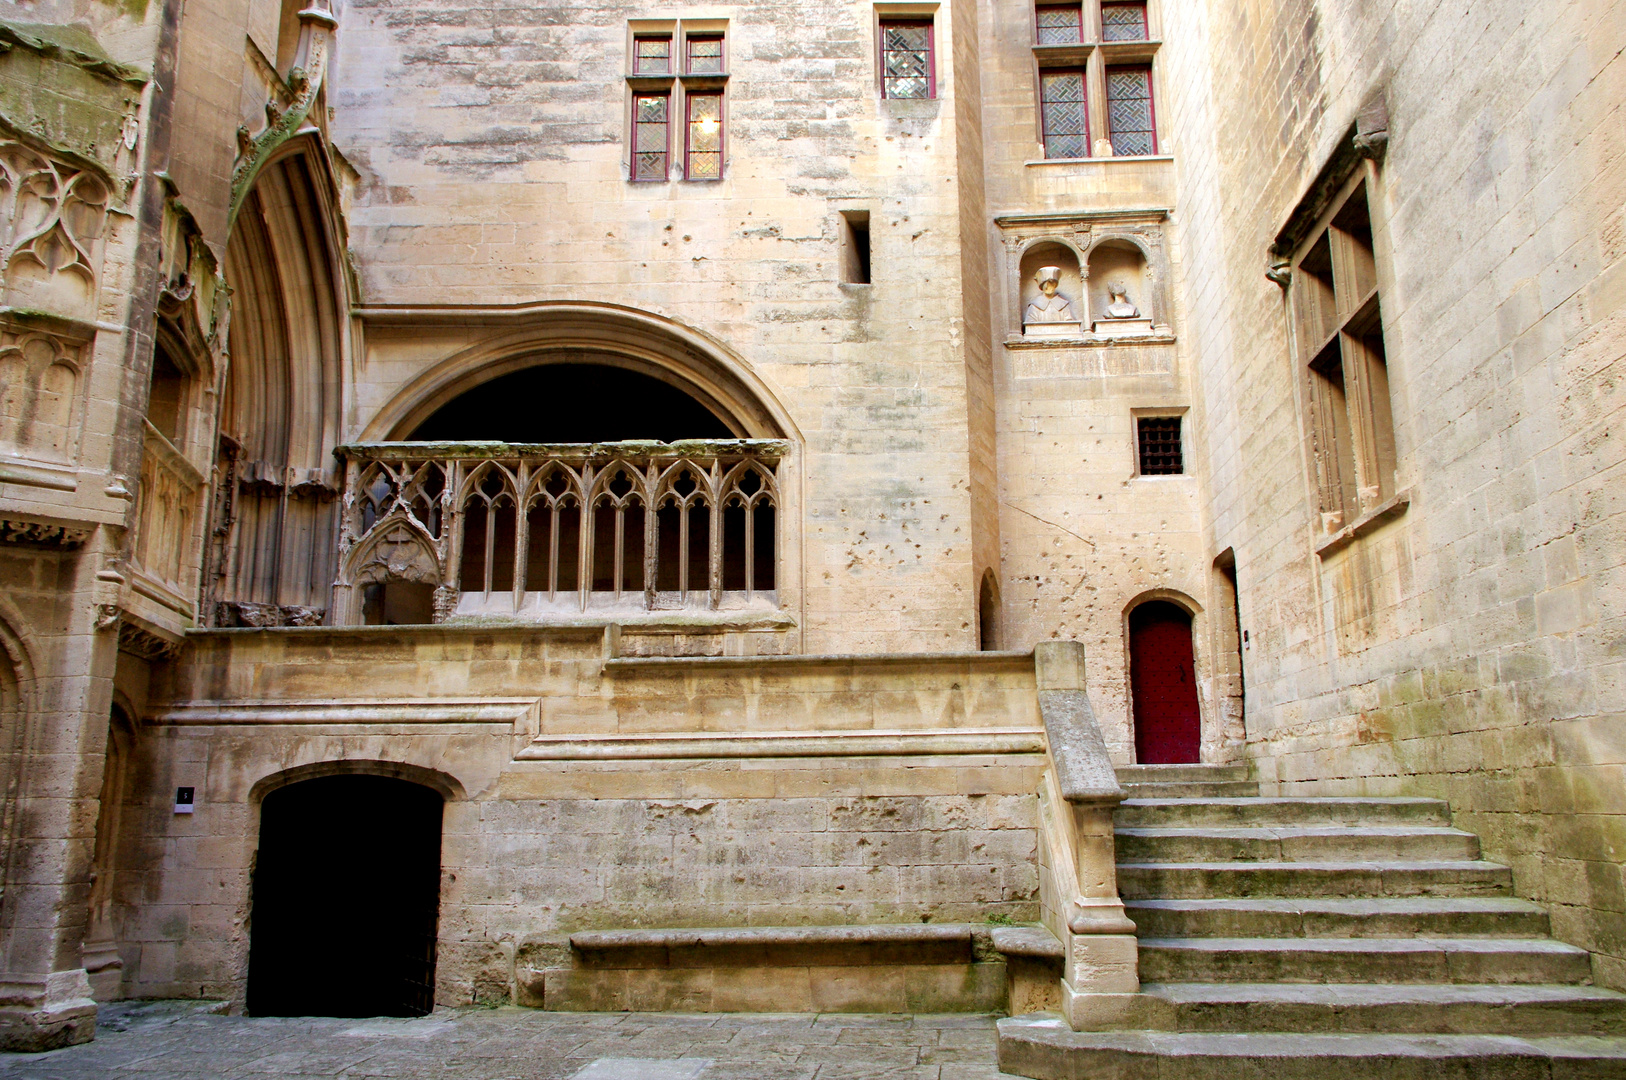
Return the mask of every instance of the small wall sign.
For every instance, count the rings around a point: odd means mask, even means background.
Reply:
[[[174,809],[174,814],[192,814],[194,810],[194,787],[177,787],[175,796]]]

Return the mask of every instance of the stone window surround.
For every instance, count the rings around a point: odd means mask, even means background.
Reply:
[[[728,19],[712,18],[677,18],[673,19],[631,19],[626,23],[623,105],[623,178],[627,183],[654,184],[674,182],[712,183],[727,177],[729,159],[727,69],[731,56]],[[721,159],[720,177],[692,180],[687,174],[687,140],[688,96],[692,93],[716,94],[722,98]],[[635,97],[641,93],[665,93],[668,99],[667,180],[634,179]],[[692,74],[687,71],[690,37],[722,39],[725,71],[714,73]],[[661,74],[635,74],[637,39],[661,37],[670,38],[669,72]]]
[[[1168,321],[1171,301],[1168,286],[1170,272],[1163,226],[1169,212],[1162,208],[1073,213],[1006,215],[995,219],[1006,256],[1000,310],[1004,312],[1004,342],[1009,348],[1123,346],[1173,343],[1174,335]],[[1024,255],[1035,246],[1052,242],[1070,250],[1078,260],[1081,277],[1087,283],[1089,255],[1106,241],[1124,242],[1136,248],[1145,260],[1148,296],[1132,298],[1153,321],[1152,335],[1107,339],[1086,333],[1078,337],[1034,340],[1023,336],[1021,266]],[[1079,312],[1087,320],[1088,311]]]
[[[1151,68],[1156,154],[1132,156],[1137,161],[1167,157],[1170,144],[1166,125],[1156,106],[1161,79],[1157,57],[1161,43],[1161,14],[1158,0],[1147,0],[1147,40],[1103,42],[1099,0],[1085,0],[1083,7],[1084,40],[1076,44],[1037,45],[1037,29],[1031,50],[1034,58],[1032,73],[1032,98],[1034,105],[1034,138],[1038,153],[1027,164],[1111,159],[1110,134],[1106,108],[1106,67],[1146,65]],[[1085,95],[1088,128],[1091,134],[1091,150],[1088,158],[1045,158],[1043,122],[1039,105],[1042,73],[1049,68],[1081,68],[1086,70]]]
[[[1132,407],[1130,411],[1130,439],[1133,468],[1131,479],[1136,481],[1157,482],[1166,482],[1192,478],[1192,443],[1189,424],[1189,405],[1168,406]],[[1140,467],[1139,420],[1147,418],[1177,418],[1181,419],[1180,434],[1182,469],[1180,473],[1142,474]]]
[[[912,103],[933,102],[945,97],[944,62],[948,54],[938,15],[940,5],[934,2],[916,3],[877,2],[872,4],[871,18],[872,62],[874,66],[874,92],[877,99],[889,106],[908,108]],[[910,21],[931,21],[932,33],[929,62],[932,90],[928,97],[923,99],[886,98],[883,87],[882,24],[893,20]]]

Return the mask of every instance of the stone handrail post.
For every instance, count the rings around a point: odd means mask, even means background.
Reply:
[[[1049,742],[1049,774],[1045,783],[1053,805],[1051,827],[1059,830],[1058,842],[1071,856],[1073,881],[1056,881],[1057,901],[1060,926],[1052,926],[1064,945],[1061,995],[1064,1014],[1073,1030],[1090,1030],[1113,1026],[1139,985],[1136,926],[1127,918],[1117,887],[1113,812],[1124,796],[1085,690],[1085,656],[1081,642],[1049,641],[1035,646],[1035,667],[1038,704]]]

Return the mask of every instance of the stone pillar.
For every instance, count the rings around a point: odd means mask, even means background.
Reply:
[[[1085,655],[1080,642],[1043,642],[1035,648],[1036,683],[1041,714],[1047,732],[1051,762],[1060,795],[1071,809],[1070,821],[1066,821],[1076,874],[1075,894],[1066,906],[1062,986],[1062,1010],[1073,1030],[1095,1030],[1115,1026],[1124,1018],[1131,996],[1138,992],[1138,944],[1133,923],[1127,917],[1117,888],[1113,812],[1124,796],[1085,692]]]

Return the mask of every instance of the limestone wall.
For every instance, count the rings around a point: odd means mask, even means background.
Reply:
[[[1385,3],[1282,3],[1239,13],[1226,3],[1168,5],[1167,57],[1184,92],[1170,104],[1185,211],[1180,222],[1189,336],[1200,359],[1215,548],[1235,547],[1246,649],[1249,755],[1281,792],[1403,792],[1449,798],[1461,824],[1483,836],[1488,857],[1511,862],[1519,892],[1550,904],[1559,936],[1594,950],[1599,980],[1626,985],[1626,851],[1618,604],[1623,540],[1619,501],[1622,342],[1626,340],[1621,103],[1626,22],[1617,8],[1576,2],[1540,9],[1491,1],[1456,8]],[[1412,500],[1402,517],[1322,559],[1315,551],[1310,461],[1282,292],[1264,277],[1268,246],[1365,101],[1386,95],[1390,138],[1372,201],[1401,490]]]
[[[250,862],[257,843],[259,800],[279,776],[341,771],[351,762],[386,761],[441,776],[450,791],[444,826],[439,993],[445,1003],[505,998],[530,968],[568,966],[567,935],[581,929],[1031,919],[1038,913],[1034,797],[1044,759],[1030,657],[1004,654],[909,658],[607,659],[601,631],[422,629],[220,631],[199,638],[188,659],[155,680],[124,823],[117,915],[126,995],[241,995],[246,966]],[[177,785],[197,788],[197,812],[175,816],[167,796]]]

